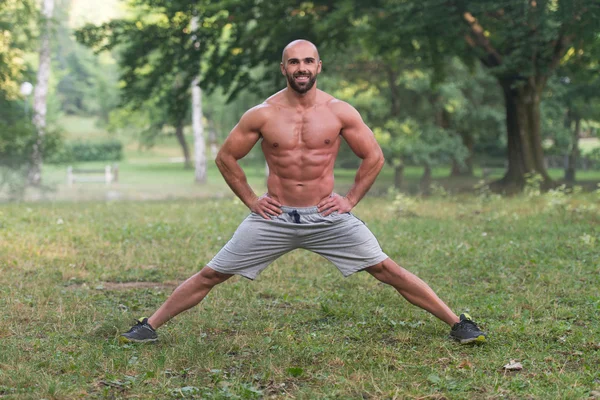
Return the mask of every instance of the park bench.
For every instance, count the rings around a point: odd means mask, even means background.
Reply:
[[[114,182],[118,182],[118,167],[116,164],[111,166],[107,165],[102,169],[92,169],[74,168],[70,165],[67,169],[67,182],[68,186],[72,186],[75,183],[104,182],[107,186]]]

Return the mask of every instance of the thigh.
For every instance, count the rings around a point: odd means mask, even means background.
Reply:
[[[330,225],[320,227],[314,234],[309,236],[303,243],[303,247],[320,255],[332,262],[345,277],[351,274],[382,262],[389,257],[383,251],[376,238],[366,225],[359,219],[349,213],[334,216]]]
[[[271,220],[267,220],[253,213],[242,222],[232,237],[207,265],[218,272],[229,274],[237,274],[253,280],[270,264],[279,257],[295,248],[294,230],[286,224]]]

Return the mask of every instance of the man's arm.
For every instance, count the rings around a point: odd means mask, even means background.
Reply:
[[[247,111],[230,133],[218,153],[215,162],[222,175],[229,186],[241,201],[251,210],[259,214],[269,220],[267,213],[271,213],[277,215],[282,212],[278,209],[281,205],[273,199],[267,196],[259,198],[248,184],[246,176],[238,161],[249,153],[252,148],[260,138],[260,132],[264,119],[264,114],[263,106],[257,106]]]
[[[357,171],[354,183],[346,195],[342,198],[334,196],[321,202],[318,206],[320,211],[330,209],[324,214],[328,214],[334,211],[343,212],[348,212],[361,200],[371,187],[382,168],[385,163],[383,153],[372,132],[369,127],[365,124],[357,110],[345,102],[337,101],[331,107],[342,123],[342,135],[352,150],[362,161]]]

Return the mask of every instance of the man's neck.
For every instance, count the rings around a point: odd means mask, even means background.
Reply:
[[[314,106],[316,103],[317,89],[315,84],[307,93],[301,94],[297,92],[288,86],[286,91],[285,96],[287,100],[292,107],[297,107],[308,108]]]

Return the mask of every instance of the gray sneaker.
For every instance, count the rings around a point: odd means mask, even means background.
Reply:
[[[156,332],[148,322],[148,318],[140,318],[134,326],[128,331],[120,335],[119,340],[122,343],[127,343],[134,342],[139,343],[154,342],[158,340]]]
[[[468,314],[460,314],[460,322],[456,323],[452,328],[450,334],[451,337],[457,340],[462,344],[477,343],[482,343],[486,342],[486,334],[478,328],[478,327]]]

